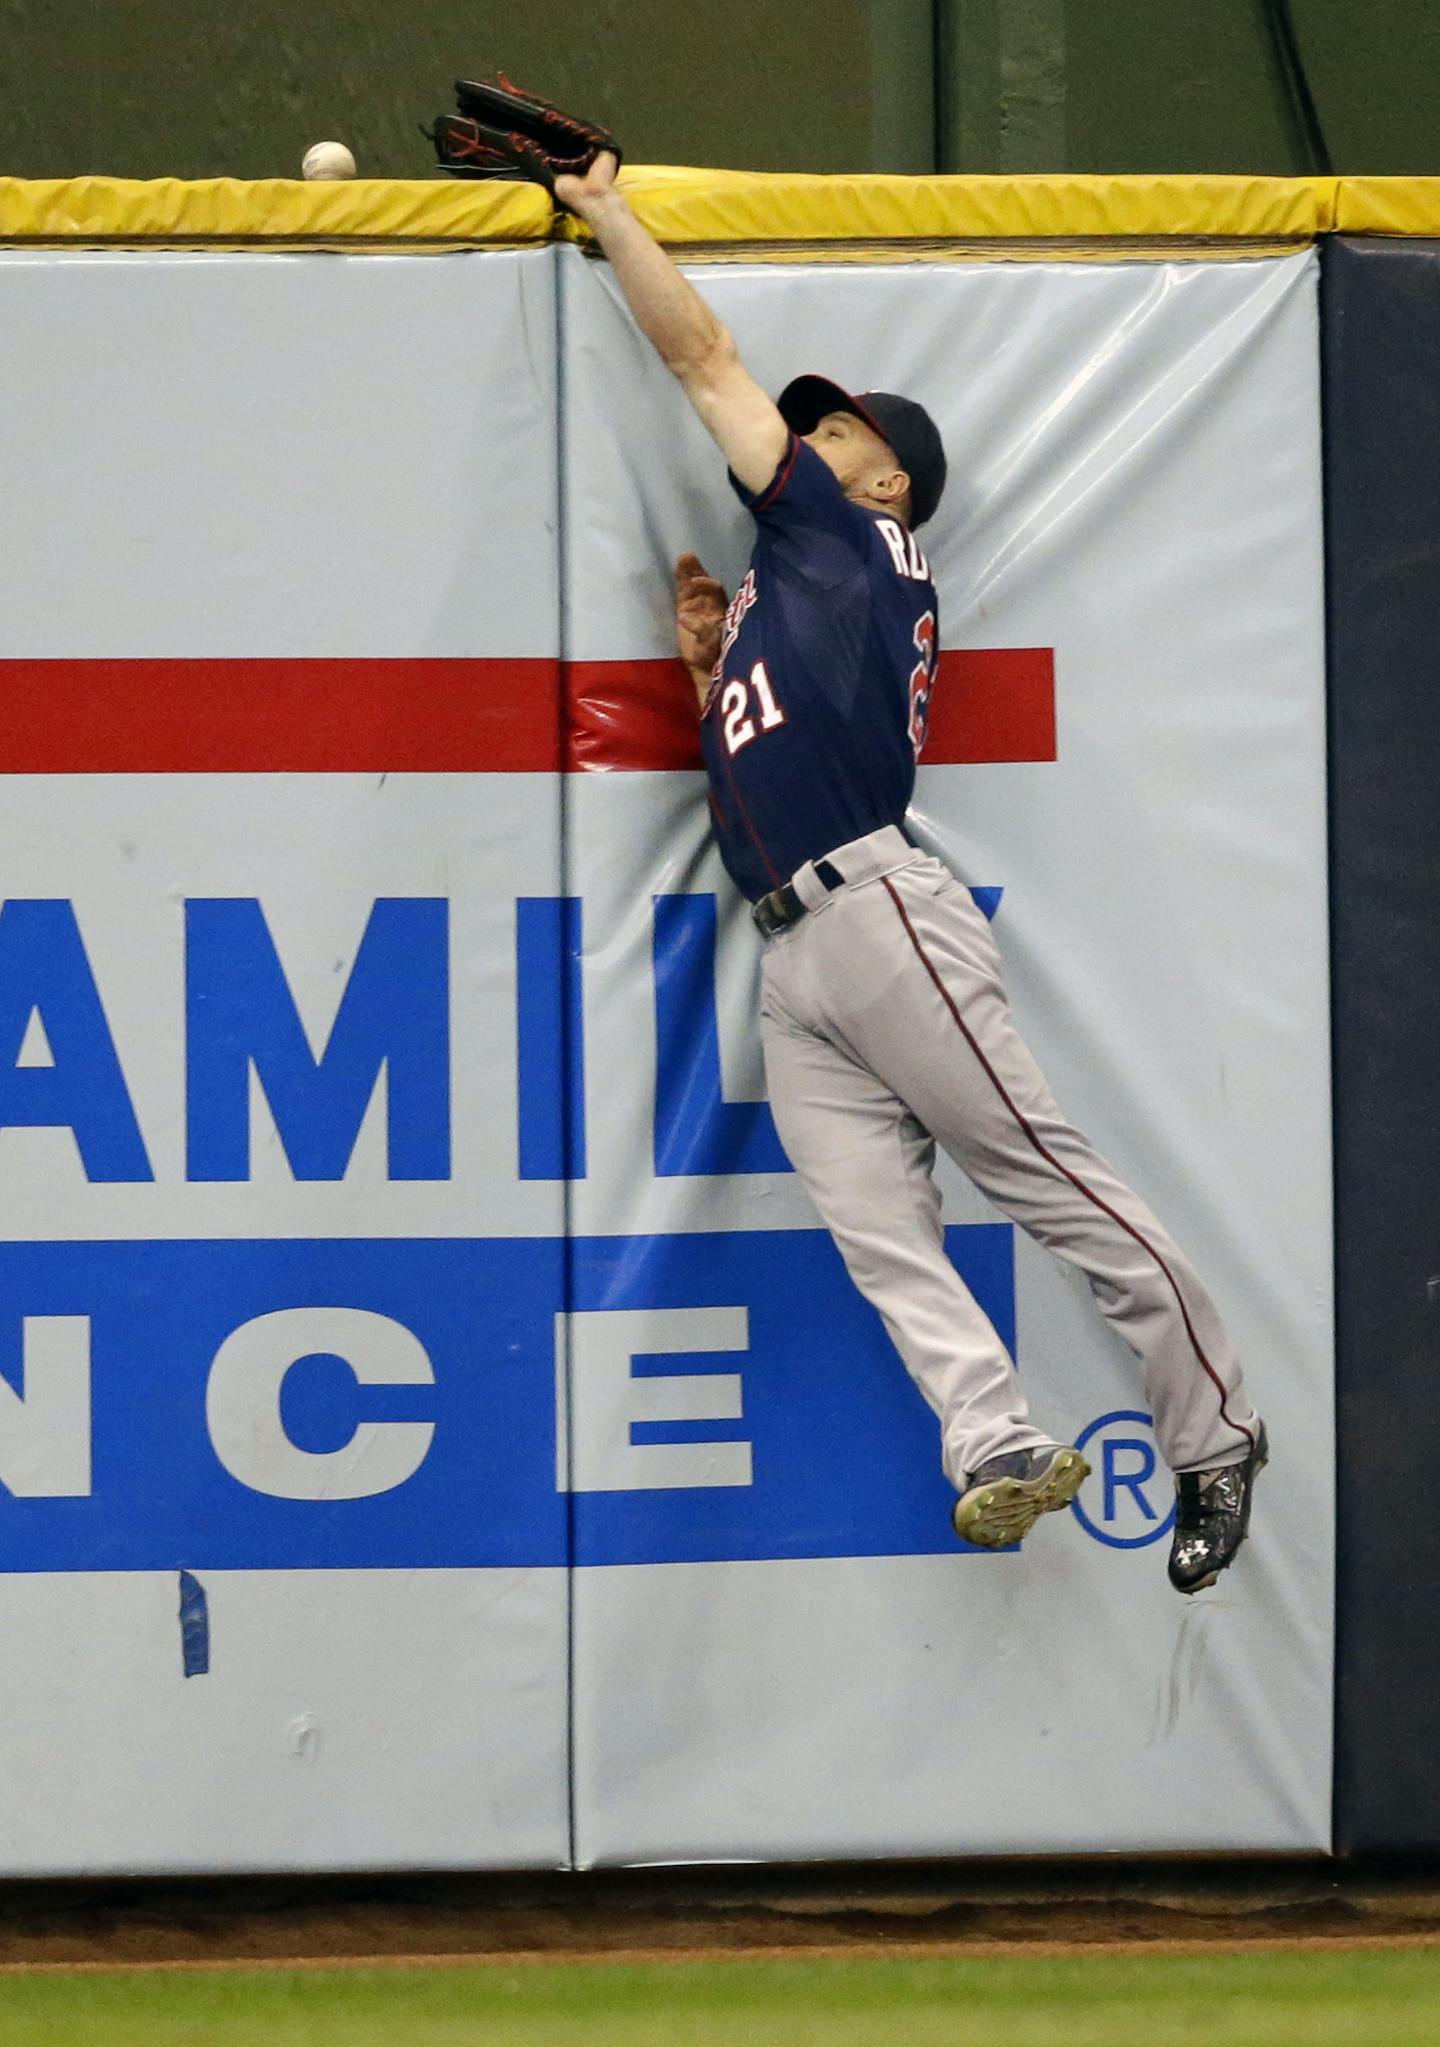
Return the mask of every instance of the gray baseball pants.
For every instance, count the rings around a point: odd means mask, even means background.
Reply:
[[[768,941],[763,959],[762,1037],[771,1105],[780,1137],[860,1291],[874,1305],[913,1379],[940,1420],[945,1470],[958,1491],[990,1456],[1054,1442],[1032,1424],[1013,1361],[944,1250],[939,1195],[932,1176],[937,1141],[1000,1210],[1086,1277],[1099,1309],[1138,1357],[1160,1448],[1173,1470],[1212,1468],[1246,1456],[1257,1426],[1230,1338],[1195,1272],[1152,1214],[1061,1113],[1011,1018],[994,935],[966,886],[888,827],[825,856],[846,884],[830,892],[808,863],[791,880],[809,914]]]

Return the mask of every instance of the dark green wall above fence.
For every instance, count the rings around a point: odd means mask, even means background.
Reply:
[[[347,140],[366,174],[405,177],[432,175],[434,158],[417,125],[450,106],[452,77],[503,66],[518,79],[616,125],[634,160],[784,169],[931,168],[933,123],[927,0],[904,6],[866,5],[864,0],[731,0],[725,10],[678,9],[671,0],[635,0],[554,14],[511,0],[442,0],[420,9],[410,0],[232,0],[228,8],[197,8],[187,0],[91,0],[82,17],[40,0],[0,0],[11,87],[0,107],[0,172],[20,176],[296,176],[305,147],[319,138]],[[926,27],[920,38],[906,32],[910,17]]]
[[[348,141],[369,175],[429,176],[433,162],[416,125],[447,104],[452,75],[497,66],[616,125],[634,160],[824,171],[1309,171],[1259,0],[872,0],[730,0],[725,7],[680,9],[670,0],[609,0],[551,17],[519,0],[343,0],[234,0],[222,10],[167,0],[92,0],[78,12],[40,0],[0,0],[7,91],[0,106],[0,174],[53,178],[90,172],[134,176],[293,175],[309,142],[333,136]],[[1406,173],[1440,172],[1440,9],[1435,0],[1391,0],[1364,10],[1349,0],[1290,0],[1295,29],[1337,170]]]

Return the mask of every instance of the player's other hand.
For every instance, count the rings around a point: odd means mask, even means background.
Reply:
[[[723,625],[728,603],[723,585],[708,574],[696,554],[688,552],[681,555],[675,564],[677,644],[681,657],[690,669],[712,670],[719,655]]]
[[[614,193],[618,159],[612,151],[604,150],[597,156],[583,178],[566,174],[556,176],[554,183],[555,198],[563,207],[582,218],[588,218],[592,210],[601,205]]]

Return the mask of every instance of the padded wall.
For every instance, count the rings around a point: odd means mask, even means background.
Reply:
[[[619,306],[605,268],[555,248],[418,258],[209,252],[3,254],[9,375],[0,394],[8,546],[0,554],[0,849],[0,1618],[29,1651],[0,1670],[0,1872],[462,1866],[860,1854],[1326,1846],[1330,1797],[1330,1248],[1315,256],[1199,263],[710,265],[695,273],[767,383],[805,367],[916,390],[945,428],[955,483],[926,539],[941,591],[944,658],[916,823],[986,896],[1023,1023],[1063,1100],[1186,1242],[1236,1326],[1277,1446],[1253,1548],[1221,1594],[1184,1607],[1164,1583],[1167,1501],[1133,1372],[1076,1288],[946,1171],[952,1247],[1058,1430],[1084,1435],[1098,1470],[1084,1503],[1012,1556],[956,1550],[931,1422],[775,1145],[752,1024],[758,941],[709,849],[687,687],[670,647],[669,561],[690,544],[733,580],[747,532],[713,451]]]
[[[553,1105],[561,1099],[557,606],[552,255],[539,252],[457,260],[209,253],[1,255],[7,368],[0,399],[6,538],[0,553],[0,700],[4,700],[0,925],[0,1628],[0,1873],[561,1863],[567,1855],[567,1518],[554,1482],[553,1321],[563,1304],[563,1199]],[[477,477],[506,475],[506,518],[493,518]],[[533,909],[517,977],[517,898]]]
[[[1222,1593],[1182,1606],[1164,1580],[1168,1505],[1135,1372],[1078,1287],[947,1171],[952,1254],[1012,1342],[1044,1423],[1087,1442],[1097,1471],[1078,1514],[1039,1528],[1019,1555],[956,1551],[932,1422],[778,1152],[763,1095],[754,1019],[758,945],[707,841],[705,792],[682,728],[626,716],[625,702],[684,699],[670,656],[669,561],[690,546],[734,587],[750,531],[714,451],[627,317],[608,271],[570,255],[562,271],[568,630],[580,721],[598,755],[568,790],[570,888],[583,897],[590,1166],[577,1188],[571,1426],[589,1480],[577,1480],[574,1607],[576,1848],[582,1862],[1168,1848],[1322,1848],[1329,1842],[1331,1369],[1320,483],[1314,254],[1279,261],[1180,265],[709,266],[692,273],[770,389],[805,368],[919,394],[942,424],[954,481],[924,540],[937,574],[945,664],[917,800],[919,826],[993,906],[1020,1020],[1070,1111],[1186,1241],[1234,1323],[1278,1447],[1252,1550]],[[599,1450],[623,1440],[628,1418],[652,1477]]]
[[[1338,1622],[1341,1658],[1337,1703],[1337,1845],[1350,1852],[1433,1852],[1440,1843],[1440,1766],[1433,1735],[1440,1662],[1432,1621],[1440,1560],[1440,1530],[1427,1502],[1440,1445],[1440,917],[1440,673],[1435,650],[1440,601],[1440,390],[1440,241],[1334,239],[1326,246],[1324,288],[1335,1084],[1337,1390],[1340,1413]]]

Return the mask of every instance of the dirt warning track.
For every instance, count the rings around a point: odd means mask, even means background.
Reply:
[[[586,1872],[544,1875],[214,1880],[0,1886],[0,1974],[43,1970],[403,1967],[485,1964],[695,1962],[722,1958],[1049,1957],[1088,1952],[1206,1954],[1254,1949],[1440,1946],[1440,1882],[1401,1875],[1361,1875],[1321,1863],[1188,1864],[1078,1864]]]
[[[365,1953],[299,1957],[107,1961],[8,1961],[0,1964],[0,1977],[60,1974],[278,1972],[471,1967],[688,1965],[746,1961],[1065,1959],[1088,1953],[1106,1956],[1218,1957],[1246,1952],[1355,1951],[1440,1949],[1440,1932],[1419,1934],[1278,1937],[1260,1936],[1238,1940],[1175,1939],[912,1942],[855,1941],[843,1943],[645,1948],[558,1952],[554,1950],[394,1954]]]

